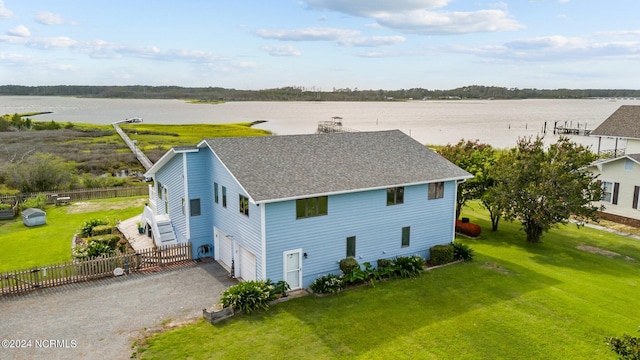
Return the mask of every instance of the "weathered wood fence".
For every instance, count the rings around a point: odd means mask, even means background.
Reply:
[[[87,189],[67,190],[56,192],[43,192],[42,194],[47,195],[47,203],[51,204],[55,204],[58,197],[69,197],[70,202],[95,199],[99,199],[134,196],[141,196],[148,195],[148,186],[131,186],[129,187],[118,187],[99,189]],[[9,203],[21,202],[29,198],[38,196],[41,193],[21,193],[16,195],[0,196],[0,202]]]
[[[182,244],[170,245],[146,249],[134,254],[130,254],[107,257],[100,257],[83,261],[75,261],[6,272],[0,272],[0,295],[18,294],[35,289],[75,283],[101,278],[115,276],[114,272],[118,267],[125,274],[138,272],[150,269],[160,269],[173,264],[192,260],[192,246],[190,242]]]

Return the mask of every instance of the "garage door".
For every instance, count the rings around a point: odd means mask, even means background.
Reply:
[[[223,232],[216,228],[214,232],[215,236],[215,259],[230,270],[232,262],[232,239]]]
[[[255,255],[248,250],[243,247],[238,245],[239,251],[240,264],[239,269],[241,273],[236,276],[241,278],[246,281],[256,280],[256,259]]]

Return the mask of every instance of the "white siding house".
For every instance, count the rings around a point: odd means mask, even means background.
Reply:
[[[598,175],[598,180],[602,185],[604,196],[600,203],[605,207],[601,216],[603,218],[636,226],[640,226],[640,210],[638,210],[638,199],[640,191],[640,106],[625,105],[618,109],[590,134],[599,137],[598,148],[598,154],[609,154],[612,158],[599,161],[592,166],[592,171]],[[603,139],[614,145],[612,149],[603,149]]]
[[[176,235],[167,234],[164,243],[192,241],[195,257],[212,256],[237,277],[247,280],[257,279],[286,280],[293,289],[306,287],[320,275],[339,272],[338,263],[343,258],[353,256],[361,263],[368,261],[374,264],[378,259],[417,254],[428,259],[430,246],[451,243],[454,238],[455,210],[457,183],[472,176],[403,133],[396,130],[391,131],[210,139],[204,140],[196,146],[171,149],[146,173],[156,182],[150,192],[150,205],[145,210],[144,219],[149,228],[162,232],[156,222],[169,221]],[[163,243],[163,234],[153,234],[157,244]]]

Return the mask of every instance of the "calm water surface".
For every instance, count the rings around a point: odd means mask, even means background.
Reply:
[[[227,123],[266,120],[260,127],[278,134],[303,134],[314,133],[318,122],[337,116],[343,117],[343,126],[363,131],[399,129],[424,144],[441,144],[454,143],[461,139],[476,139],[497,147],[513,147],[519,137],[530,136],[541,133],[546,121],[548,131],[556,120],[562,123],[587,125],[589,129],[595,128],[620,106],[628,104],[640,105],[640,100],[478,100],[442,101],[374,102],[231,102],[217,105],[205,104],[190,104],[180,100],[102,99],[91,99],[64,97],[2,96],[0,100],[0,114],[49,111],[53,113],[34,117],[38,120],[54,120],[58,122],[75,122],[105,124],[135,116],[142,117],[146,123],[169,124],[206,123]],[[574,136],[575,141],[588,145],[597,144],[597,138]],[[545,137],[547,142],[553,142],[558,138],[549,131]]]

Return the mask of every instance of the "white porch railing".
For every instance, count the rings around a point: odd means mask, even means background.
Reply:
[[[142,217],[143,226],[146,224],[151,228],[152,236],[151,236],[157,247],[161,241],[160,236],[160,232],[157,224],[155,218],[155,212],[149,206],[145,206]]]
[[[157,193],[154,186],[152,185],[150,185],[148,186],[149,190],[149,205],[153,213],[155,213],[157,210],[157,200],[156,202],[157,197]]]

